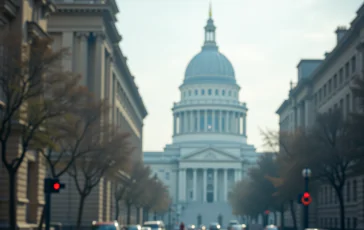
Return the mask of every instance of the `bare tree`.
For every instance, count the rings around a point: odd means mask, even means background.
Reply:
[[[331,185],[335,191],[339,203],[340,217],[340,226],[341,230],[345,230],[345,210],[343,192],[344,185],[346,184],[349,173],[352,173],[358,161],[356,153],[357,149],[353,142],[349,127],[342,117],[342,111],[338,109],[332,112],[319,115],[315,126],[308,136],[308,145],[311,149],[306,149],[302,155],[300,160],[312,170],[316,179]]]
[[[95,186],[99,184],[100,180],[108,175],[112,175],[121,170],[128,171],[128,166],[131,154],[133,150],[129,143],[129,133],[121,133],[110,131],[110,127],[101,124],[96,128],[92,129],[87,135],[87,139],[81,149],[87,149],[87,153],[83,153],[81,157],[77,157],[67,172],[73,178],[78,192],[80,196],[80,200],[77,219],[77,229],[80,229],[85,200]]]
[[[42,136],[48,136],[47,143],[42,143],[43,138],[39,140],[40,146],[49,146],[46,148],[40,148],[39,150],[45,158],[47,163],[49,173],[52,178],[58,178],[65,174],[73,164],[76,159],[90,152],[92,147],[96,147],[86,144],[92,134],[89,133],[98,130],[99,122],[102,117],[108,110],[105,102],[95,102],[92,96],[86,91],[78,95],[79,99],[77,104],[75,103],[66,116],[58,117],[51,119],[46,123]],[[41,230],[44,222],[44,206],[38,229]]]
[[[3,57],[0,61],[0,90],[2,103],[0,134],[1,153],[2,163],[5,167],[8,174],[9,188],[9,217],[10,229],[16,230],[16,173],[24,160],[28,151],[33,149],[34,146],[39,146],[38,140],[42,139],[42,143],[47,143],[48,136],[42,136],[42,129],[46,122],[50,119],[63,116],[68,113],[68,108],[73,104],[78,97],[74,97],[79,88],[77,84],[80,78],[71,73],[60,71],[60,62],[66,53],[66,49],[53,52],[49,47],[51,40],[34,40],[32,45],[22,46],[21,36],[12,34],[8,36],[0,38],[0,46],[3,52]],[[11,148],[13,141],[17,141],[16,146],[19,146],[19,151],[13,151]]]
[[[127,210],[127,224],[131,224],[131,209],[132,205],[138,206],[137,205],[141,203],[141,198],[144,193],[148,191],[151,191],[149,187],[147,187],[147,182],[151,174],[151,171],[149,167],[145,165],[141,162],[136,162],[133,166],[132,170],[131,171],[131,175],[130,175],[132,183],[129,183],[129,187],[125,187],[126,191],[124,195],[125,195],[123,199],[125,203]]]

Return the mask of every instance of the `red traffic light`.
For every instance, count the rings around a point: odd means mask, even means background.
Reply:
[[[54,191],[55,190],[59,190],[61,186],[60,187],[60,183],[56,182],[53,184]]]
[[[265,214],[267,215],[271,212],[269,210],[265,210]]]
[[[301,200],[302,204],[305,204],[303,205],[308,206],[312,201],[312,199],[309,193],[307,192],[305,192],[302,197]]]

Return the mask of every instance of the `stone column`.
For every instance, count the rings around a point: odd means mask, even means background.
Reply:
[[[173,135],[176,135],[177,133],[177,114],[175,113],[173,113]]]
[[[183,182],[182,184],[183,180],[183,174],[182,169],[179,169],[178,174],[178,199],[181,203],[183,200],[183,192],[182,194]]]
[[[205,202],[206,202],[207,184],[207,170],[205,167],[203,170],[203,187],[202,191],[203,191],[202,201]]]
[[[215,117],[216,113],[215,115],[216,111],[214,110],[212,110],[212,130],[214,133],[217,129],[216,128],[216,124],[215,120],[216,118]]]
[[[234,169],[234,182],[236,183],[238,180],[238,169]]]
[[[230,112],[229,111],[226,111],[225,115],[226,113],[225,120],[225,129],[228,134],[230,131],[230,124],[229,119],[230,121],[229,116]]]
[[[235,133],[235,112],[233,111],[231,112],[230,125],[231,129],[231,133]]]
[[[202,131],[207,132],[208,128],[207,130],[207,110],[204,110],[204,130]]]
[[[103,33],[95,33],[95,38],[96,38],[95,42],[94,65],[95,66],[90,66],[91,68],[94,67],[93,70],[94,68],[93,81],[92,79],[93,84],[91,88],[96,96],[97,99],[103,99],[104,97],[104,79],[105,79],[104,75],[104,71],[105,65],[104,67],[105,61],[105,50],[103,42],[104,42],[105,36]]]
[[[81,84],[88,87],[89,76],[88,75],[88,56],[89,58],[88,49],[88,43],[89,33],[85,32],[77,32],[76,35],[79,41],[79,53],[74,55],[77,57],[76,64],[77,62],[77,72],[78,72],[82,75],[82,79],[80,83]]]
[[[218,175],[218,169],[214,169],[214,197],[213,195],[214,199],[214,202],[217,202],[218,200],[218,196],[217,192],[218,188],[217,190],[218,186],[217,180],[218,178],[217,179]]]
[[[193,132],[194,124],[194,118],[193,114],[194,116],[194,112],[192,109],[190,112],[190,124],[189,131],[192,132]]]
[[[224,189],[224,201],[228,201],[228,169],[224,169],[224,187],[223,185]]]
[[[222,112],[223,111],[219,110],[219,132],[222,132]]]
[[[238,115],[238,133],[237,131],[238,135],[242,135],[241,124],[241,113],[236,114]]]
[[[247,123],[246,118],[246,114],[244,114],[243,117],[243,136],[247,137],[245,136],[247,136],[246,133]]]
[[[196,111],[197,121],[197,132],[200,132],[200,121],[201,123],[200,114],[201,114],[200,110],[198,110]]]
[[[106,95],[107,93],[107,97],[111,107],[110,108],[112,112],[109,113],[109,119],[112,123],[113,121],[113,117],[112,115],[115,110],[115,102],[114,100],[115,98],[113,94],[115,92],[111,89],[113,89],[113,61],[114,61],[113,57],[109,55],[107,59],[107,66],[106,64],[107,72],[106,81],[105,86],[106,84],[105,91]]]
[[[185,202],[186,200],[186,169],[180,169],[179,174],[180,174],[179,177],[179,199],[181,202]]]
[[[197,201],[197,169],[192,169],[193,171],[192,170],[193,176],[193,200],[196,201]]]
[[[187,111],[184,111],[184,131],[182,132],[186,133],[189,132],[188,127],[189,127],[188,122],[188,115]]]

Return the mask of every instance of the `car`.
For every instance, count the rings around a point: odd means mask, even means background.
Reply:
[[[195,230],[195,225],[188,225],[187,228],[187,230]]]
[[[218,230],[222,227],[218,224],[220,223],[210,223],[209,230]]]
[[[278,230],[278,227],[274,225],[267,225],[264,230]]]
[[[230,230],[232,230],[232,226],[235,225],[239,225],[239,222],[236,220],[230,220],[229,224],[227,229]]]
[[[153,230],[165,230],[165,227],[164,222],[159,220],[160,221],[148,221],[144,222],[143,227],[149,227]]]
[[[198,229],[199,230],[206,230],[206,226],[204,225],[200,225]]]
[[[92,224],[92,230],[121,230],[120,227],[120,226],[117,221],[109,222],[101,222],[93,221]]]

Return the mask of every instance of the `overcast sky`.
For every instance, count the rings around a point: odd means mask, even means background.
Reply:
[[[237,82],[241,86],[240,101],[246,102],[249,109],[247,119],[247,130],[248,142],[255,145],[259,151],[264,149],[259,129],[270,128],[278,131],[278,116],[274,113],[288,95],[290,80],[297,82],[297,71],[296,66],[300,59],[311,58],[323,58],[325,52],[332,50],[336,43],[335,29],[339,26],[344,25],[349,26],[364,0],[212,0],[213,19],[217,28],[216,33],[216,38],[220,51],[227,56],[234,66]],[[199,52],[203,43],[204,33],[203,28],[208,17],[209,0],[117,0],[120,11],[117,26],[123,38],[120,44],[124,53],[128,58],[128,64],[135,79],[149,113],[144,122],[143,150],[148,151],[162,150],[166,144],[172,143],[172,110],[173,102],[179,101],[180,96],[178,88],[183,81],[185,69],[193,56]]]

